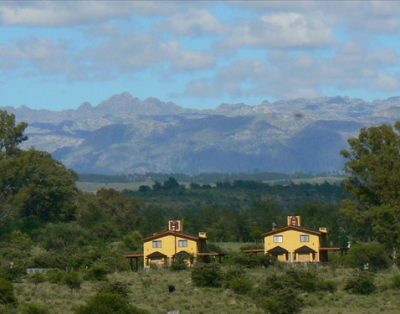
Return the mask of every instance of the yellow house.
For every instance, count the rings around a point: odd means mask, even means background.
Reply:
[[[143,239],[144,243],[143,250],[144,267],[147,268],[152,265],[162,267],[170,266],[174,259],[179,257],[184,259],[189,266],[193,264],[202,253],[206,251],[206,233],[200,232],[198,236],[195,236],[182,232],[182,222],[178,220],[169,220],[169,230],[164,232],[154,234]]]
[[[322,247],[322,243],[327,233],[326,228],[321,228],[317,231],[302,227],[301,226],[301,220],[299,216],[288,216],[288,223],[285,227],[274,229],[264,234],[264,253],[276,256],[279,261],[290,262],[317,262],[324,261],[326,257],[326,251]]]

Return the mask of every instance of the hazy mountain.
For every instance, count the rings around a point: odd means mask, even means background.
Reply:
[[[183,108],[171,102],[163,102],[155,98],[141,100],[127,93],[114,96],[96,106],[84,102],[77,110],[67,110],[58,112],[46,110],[34,110],[27,107],[12,108],[8,107],[2,108],[16,114],[18,120],[23,120],[29,122],[27,147],[31,146],[51,152],[54,157],[80,172],[110,173],[157,172],[178,172],[193,173],[209,171],[231,172],[260,170],[269,171],[291,172],[298,171],[312,172],[339,170],[343,167],[343,161],[339,153],[346,145],[347,138],[356,135],[360,128],[378,123],[391,123],[400,117],[400,97],[368,102],[347,97],[323,97],[311,99],[297,99],[270,103],[266,101],[256,106],[251,106],[244,104],[223,104],[215,109],[199,110]]]

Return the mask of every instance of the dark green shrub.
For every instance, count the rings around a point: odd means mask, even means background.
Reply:
[[[126,283],[118,281],[114,281],[110,282],[106,282],[100,285],[98,289],[98,293],[110,293],[119,295],[125,298],[128,297],[129,291],[130,293],[129,285]]]
[[[390,280],[390,287],[394,289],[400,289],[400,273],[397,273],[393,275]]]
[[[212,263],[210,264],[199,264],[194,267],[191,274],[192,281],[195,286],[202,287],[221,287],[223,280],[223,274],[221,268],[219,264]]]
[[[89,300],[86,305],[80,307],[74,312],[77,314],[108,314],[112,313],[125,314],[149,314],[149,312],[129,304],[125,298],[120,295],[116,294],[106,293],[101,293],[96,295]]]
[[[252,281],[247,277],[244,268],[241,266],[235,266],[230,268],[226,271],[226,272],[224,276],[224,286],[234,291],[235,293],[240,294],[248,294],[252,291],[253,285]]]
[[[354,294],[363,294],[365,295],[373,293],[376,289],[376,286],[374,282],[374,278],[373,274],[365,271],[358,271],[350,278],[346,281],[345,287],[344,289],[348,292]]]
[[[287,285],[296,289],[307,292],[313,292],[317,290],[317,285],[318,277],[316,272],[312,270],[295,269],[293,268],[285,272],[282,279],[287,283]]]
[[[46,281],[46,276],[42,273],[35,273],[29,276],[28,276],[27,280],[32,283],[36,285],[37,285]]]
[[[53,250],[48,250],[50,251],[45,251],[34,257],[33,262],[33,267],[44,268],[64,268],[68,266],[68,258],[66,254],[61,254],[63,253]]]
[[[224,279],[225,281],[229,281],[236,278],[241,277],[245,275],[245,268],[239,265],[235,265],[228,268],[227,269],[224,275]]]
[[[50,312],[48,308],[42,305],[36,304],[32,304],[25,304],[19,307],[19,314],[50,314]]]
[[[97,281],[106,280],[106,277],[109,272],[109,270],[106,264],[102,263],[94,263],[87,271],[85,277],[85,279],[89,280],[93,280]]]
[[[269,294],[261,297],[258,303],[264,309],[266,313],[277,314],[291,314],[300,313],[305,305],[303,301],[295,290],[288,288],[282,288],[284,289],[277,290]]]
[[[337,289],[337,284],[335,281],[318,278],[316,285],[316,290],[319,291],[335,292]]]
[[[185,270],[188,268],[187,263],[184,257],[180,256],[177,256],[173,261],[171,265],[170,270],[176,271]]]
[[[244,276],[242,276],[230,280],[230,281],[226,283],[226,286],[238,294],[249,294],[252,292],[253,286],[253,282],[248,278]]]
[[[300,313],[304,305],[303,301],[299,295],[300,291],[298,289],[301,285],[296,286],[294,280],[287,275],[292,272],[286,272],[286,273],[279,275],[274,274],[267,277],[264,282],[260,285],[255,294],[257,302],[267,313],[284,314]]]
[[[65,274],[63,280],[64,284],[68,286],[71,290],[71,291],[80,289],[81,287],[82,280],[79,273],[75,272],[70,272]]]
[[[0,268],[0,277],[6,279],[10,281],[15,281],[13,282],[20,280],[22,276],[26,274],[26,268],[25,266],[18,263],[19,264],[15,265],[11,268],[7,265],[6,267],[5,265]]]
[[[262,254],[252,254],[239,253],[235,254],[230,254],[229,262],[235,265],[239,265],[243,266],[247,268],[263,267],[267,267],[275,263],[275,261],[271,256]]]
[[[47,279],[50,283],[56,284],[60,284],[64,283],[64,277],[66,273],[63,271],[56,269],[52,270],[51,270],[46,273]]]
[[[0,278],[0,304],[6,304],[4,305],[11,304],[16,304],[16,299],[13,286],[11,282],[3,278]]]
[[[347,266],[363,269],[365,265],[368,265],[368,270],[376,270],[387,269],[391,264],[390,255],[383,244],[372,242],[368,243],[362,243],[354,244],[349,251],[347,256],[345,258],[345,262]]]

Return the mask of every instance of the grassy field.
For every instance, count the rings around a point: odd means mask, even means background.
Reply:
[[[187,313],[199,314],[211,313],[222,314],[263,313],[263,311],[254,304],[254,300],[249,296],[238,295],[229,289],[217,288],[198,288],[193,286],[190,275],[190,270],[175,272],[168,270],[150,270],[148,271],[115,273],[108,276],[108,280],[128,283],[130,290],[129,301],[135,305],[156,314],[164,314],[172,310],[180,310],[182,314]],[[337,283],[338,287],[337,291],[333,293],[327,292],[303,293],[302,297],[306,305],[302,313],[337,313],[355,314],[380,313],[391,314],[400,313],[400,290],[389,289],[388,285],[389,279],[397,270],[382,272],[377,275],[376,281],[378,288],[377,292],[367,296],[349,294],[343,290],[345,280],[353,270],[347,269],[336,269],[329,267],[318,268],[319,274],[325,278],[333,280]],[[66,314],[72,313],[76,307],[83,304],[91,295],[95,294],[100,282],[84,282],[80,290],[71,292],[66,286],[45,282],[34,285],[25,280],[15,284],[19,305],[32,302],[45,305],[51,309],[51,313]],[[246,269],[246,275],[250,278],[256,287],[267,274],[281,271],[281,267]],[[176,291],[171,294],[168,290],[168,285],[176,286]]]
[[[137,191],[141,185],[151,186],[155,183],[153,181],[133,182],[116,182],[112,183],[92,182],[86,182],[78,181],[77,184],[78,188],[84,191],[91,192],[95,192],[102,188],[112,188],[119,191],[126,190],[130,190]],[[315,184],[321,184],[325,182],[332,184],[337,184],[343,181],[343,177],[323,177],[301,178],[296,178],[289,180],[296,184],[306,183]],[[264,183],[273,184],[287,184],[289,181],[275,180],[266,180],[268,181],[263,181]],[[179,182],[189,188],[190,182],[181,182]]]

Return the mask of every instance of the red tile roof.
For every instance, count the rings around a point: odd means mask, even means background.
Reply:
[[[164,232],[154,234],[151,236],[150,236],[143,238],[144,243],[145,242],[163,237],[170,235],[176,236],[192,240],[197,241],[200,239],[199,237],[188,234],[182,232],[169,230]]]
[[[283,232],[289,230],[295,230],[301,232],[313,234],[318,236],[322,234],[320,231],[318,231],[302,227],[292,226],[286,226],[284,227],[275,229],[270,231],[263,234],[263,236],[266,236],[275,234]]]

